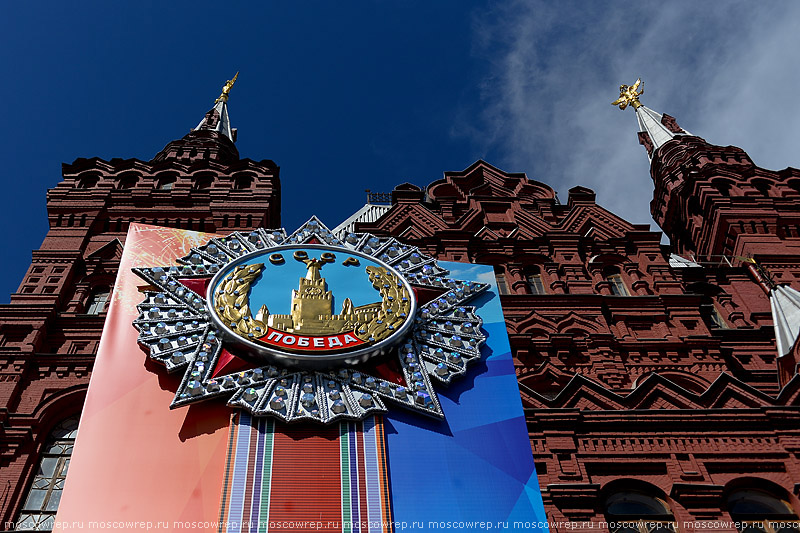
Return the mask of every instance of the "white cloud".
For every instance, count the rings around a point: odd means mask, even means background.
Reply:
[[[478,123],[465,121],[454,133],[470,136],[482,151],[501,154],[493,162],[508,171],[526,171],[531,178],[550,184],[565,197],[567,188],[580,184],[596,189],[601,204],[635,223],[651,222],[649,211],[652,189],[646,152],[637,142],[635,117],[631,108],[621,112],[610,105],[621,83],[631,84],[638,76],[645,80],[643,104],[676,117],[681,126],[715,144],[741,146],[761,166],[778,169],[799,161],[795,151],[800,139],[800,68],[800,3],[700,2],[690,1],[626,3],[512,1],[492,13],[476,14],[474,37],[476,53],[488,62],[489,73],[482,88],[483,113]]]

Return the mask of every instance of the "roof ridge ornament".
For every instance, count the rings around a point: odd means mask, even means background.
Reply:
[[[222,91],[219,97],[215,100],[215,104],[221,102],[227,102],[228,100],[230,91],[237,79],[239,74],[239,70],[232,79],[226,81],[225,85],[223,86]]]
[[[643,83],[639,77],[633,86],[624,85],[620,85],[620,93],[619,98],[612,102],[611,105],[619,106],[620,110],[624,110],[630,104],[635,110],[642,105],[638,98],[644,93]],[[640,86],[642,90],[637,91]]]

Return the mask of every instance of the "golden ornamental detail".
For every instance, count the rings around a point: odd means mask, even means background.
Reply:
[[[400,327],[408,316],[411,306],[411,300],[407,290],[398,277],[383,267],[367,266],[366,270],[369,275],[369,280],[382,296],[381,308],[371,321],[358,325],[355,329],[356,336],[363,340],[378,342],[388,337]]]
[[[214,304],[219,315],[234,332],[247,339],[262,336],[266,331],[266,325],[264,321],[268,312],[266,306],[262,306],[255,318],[251,316],[249,305],[249,293],[252,282],[260,275],[265,265],[261,264],[241,265],[235,269],[223,279],[216,292]]]
[[[235,83],[238,77],[239,72],[238,71],[232,79],[227,81],[223,87],[221,95],[216,99],[215,103],[219,103],[220,101],[227,102],[229,97],[229,94],[231,89]]]
[[[248,340],[258,339],[266,334],[269,328],[286,332],[304,333],[311,335],[350,332],[363,341],[376,343],[391,336],[406,320],[411,309],[411,297],[400,278],[384,267],[366,266],[370,282],[383,298],[380,302],[354,308],[351,298],[345,298],[340,315],[331,315],[330,302],[332,296],[320,274],[320,270],[327,261],[295,257],[306,264],[308,275],[300,280],[300,289],[292,291],[292,315],[271,315],[265,305],[261,307],[255,317],[251,316],[249,297],[251,285],[264,269],[264,263],[241,265],[229,273],[220,283],[215,293],[214,306],[221,319],[238,335]]]
[[[642,105],[639,100],[639,96],[643,95],[643,82],[638,78],[633,86],[623,85],[620,86],[620,93],[619,98],[612,102],[611,104],[617,106],[623,111],[629,104],[636,109]],[[641,90],[637,91],[641,86]]]

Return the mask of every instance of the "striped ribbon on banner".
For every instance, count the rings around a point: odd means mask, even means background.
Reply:
[[[379,416],[356,422],[344,422],[326,427],[315,425],[285,425],[271,418],[253,417],[244,411],[233,416],[231,426],[220,511],[220,533],[252,533],[316,531],[351,533],[383,533],[392,531],[391,512],[383,419]]]

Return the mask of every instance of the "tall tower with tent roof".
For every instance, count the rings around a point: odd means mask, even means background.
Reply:
[[[152,160],[81,158],[62,166],[63,180],[46,193],[49,229],[40,248],[33,251],[31,264],[10,304],[0,305],[0,405],[2,416],[0,480],[7,488],[0,504],[0,521],[41,529],[54,516],[66,466],[49,481],[37,478],[36,464],[53,428],[60,428],[64,420],[80,413],[104,322],[125,239],[131,223],[225,234],[240,230],[280,226],[280,192],[279,169],[273,161],[241,158],[235,146],[236,129],[231,127],[227,104],[234,77],[199,124],[182,138],[169,143]],[[47,495],[38,500],[42,488],[29,489],[47,482]]]

